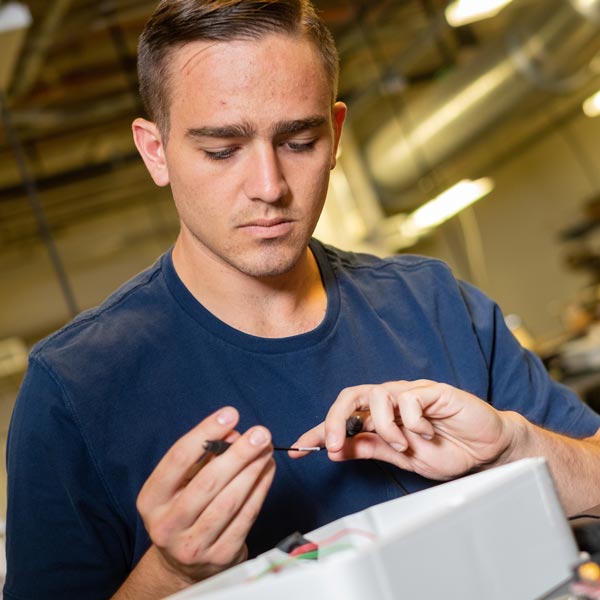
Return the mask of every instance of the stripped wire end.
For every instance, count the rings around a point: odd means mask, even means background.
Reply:
[[[277,446],[273,448],[276,451],[284,451],[307,452],[314,452],[319,451],[325,449],[322,447],[277,447]]]

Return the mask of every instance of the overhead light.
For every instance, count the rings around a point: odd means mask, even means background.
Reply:
[[[508,4],[513,0],[455,0],[449,4],[445,10],[446,19],[449,24],[454,27],[460,26],[480,20],[492,17],[499,13]]]
[[[420,207],[412,213],[408,215],[401,225],[402,234],[409,238],[417,238],[423,235],[433,228],[446,221],[464,209],[491,192],[494,186],[492,178],[481,178],[477,180],[462,180],[436,197]]]
[[[32,20],[30,11],[24,4],[17,2],[10,2],[0,5],[0,56],[3,58],[0,61],[0,92],[7,89],[25,37],[26,30],[31,24]]]
[[[598,92],[586,99],[583,104],[583,111],[587,117],[595,117],[600,115],[600,90]]]

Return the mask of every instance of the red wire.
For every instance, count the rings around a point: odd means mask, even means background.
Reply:
[[[323,546],[332,543],[336,541],[340,538],[346,535],[357,534],[367,537],[370,539],[376,539],[376,535],[372,533],[367,531],[354,528],[346,528],[329,537],[324,540],[321,540],[320,545]]]
[[[308,542],[295,548],[288,553],[290,557],[300,557],[307,553],[318,552],[319,547],[324,547],[336,541],[340,538],[347,535],[356,534],[364,536],[370,539],[376,539],[376,535],[367,531],[354,528],[346,528],[323,540],[318,544],[312,542]]]
[[[291,551],[289,553],[290,556],[298,556],[309,552],[313,552],[318,551],[319,547],[317,544],[310,542],[302,545],[295,548]]]

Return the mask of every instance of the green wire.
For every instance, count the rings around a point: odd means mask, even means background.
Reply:
[[[248,578],[246,582],[255,581],[272,572],[276,572],[301,559],[309,560],[318,558],[319,556],[323,557],[335,553],[355,547],[351,544],[338,544],[307,552],[293,557],[287,558],[279,562],[272,564],[257,575]]]

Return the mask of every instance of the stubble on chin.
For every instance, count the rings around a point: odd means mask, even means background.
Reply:
[[[234,259],[231,264],[241,272],[251,277],[262,279],[270,279],[282,276],[292,271],[299,263],[307,250],[307,244],[285,244],[275,238],[274,240],[261,240],[259,248],[247,254],[238,254],[237,259]]]

